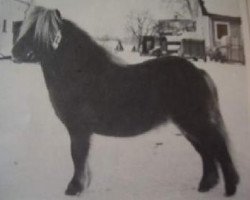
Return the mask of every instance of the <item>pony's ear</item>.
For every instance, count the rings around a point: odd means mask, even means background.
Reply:
[[[55,13],[57,17],[61,20],[62,20],[61,14],[59,10],[57,9],[55,9]]]
[[[56,34],[53,43],[52,41],[52,46],[54,50],[58,49],[60,43],[62,39],[62,35],[60,30],[58,30]]]
[[[55,35],[55,37],[52,43],[52,46],[55,51],[59,46],[60,43],[62,39],[62,33],[61,35],[60,25],[62,24],[58,23],[59,27],[59,31],[58,29]],[[58,21],[61,22],[62,20],[61,14],[59,10],[57,8],[56,10],[55,8],[54,13]]]

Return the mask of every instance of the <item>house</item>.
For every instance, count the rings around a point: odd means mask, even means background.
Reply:
[[[226,53],[226,60],[238,62],[244,62],[244,54],[243,39],[241,21],[239,3],[237,0],[220,0],[222,1],[214,0],[198,0],[199,6],[200,4],[197,20],[197,32],[204,38],[206,47],[209,51],[210,50],[218,48],[223,45],[227,45],[223,47]]]
[[[28,7],[30,2],[29,0],[0,0],[0,56],[6,56],[11,55],[11,49],[13,45],[13,36],[15,35],[16,29],[14,28],[17,23],[18,25],[18,22],[22,21],[24,17],[24,14]]]
[[[239,4],[238,0],[193,0],[197,2],[197,6],[195,11],[195,17],[191,19],[184,19],[176,17],[172,19],[159,20],[156,29],[157,34],[160,35],[166,36],[168,43],[174,41],[181,43],[182,39],[193,41],[205,41],[205,46],[206,52],[209,54],[214,51],[221,52],[219,53],[223,54],[224,60],[231,62],[240,62],[244,63],[244,52],[242,31]],[[178,45],[173,48],[179,49]]]
[[[242,42],[241,24],[241,20],[239,8],[238,1],[234,0],[229,0],[225,1],[227,5],[221,4],[219,8],[217,7],[218,3],[213,6],[213,4],[212,6],[214,0],[198,0],[200,5],[200,10],[198,18],[200,18],[202,23],[203,24],[199,24],[203,29],[203,34],[205,38],[207,47],[214,47],[218,45],[220,39],[224,36],[228,36],[232,37],[237,38]]]

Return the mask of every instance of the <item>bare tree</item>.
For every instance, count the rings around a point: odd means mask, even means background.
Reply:
[[[151,15],[149,11],[132,11],[127,15],[126,29],[132,36],[137,42],[137,49],[139,50],[140,47],[142,43],[142,37],[145,35],[152,35],[154,31],[155,21]]]
[[[156,35],[160,36],[164,33],[165,27],[164,21],[160,20],[156,23],[155,22],[154,31],[156,34]]]

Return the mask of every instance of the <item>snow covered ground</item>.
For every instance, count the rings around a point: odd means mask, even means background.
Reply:
[[[90,187],[79,197],[70,197],[64,196],[64,190],[73,172],[73,168],[69,148],[69,139],[65,128],[56,117],[50,104],[48,96],[40,67],[33,64],[15,64],[10,61],[0,61],[0,199],[7,200],[60,200],[75,199],[98,200],[199,200],[217,200],[224,199],[224,191],[222,180],[217,187],[208,193],[202,194],[196,191],[201,174],[201,162],[198,155],[184,137],[179,135],[180,131],[172,124],[165,125],[153,130],[148,134],[134,138],[118,139],[94,135],[90,155],[90,166],[92,170],[92,181]],[[238,64],[232,65],[209,62],[205,63],[201,61],[196,63],[197,67],[204,68],[212,76],[218,87],[222,112],[224,116],[231,140],[232,151],[241,176],[241,182],[237,194],[231,199],[248,200],[250,196],[250,156],[249,151],[250,138],[248,129],[247,108],[247,98],[246,67]],[[125,52],[117,55],[129,63],[139,62],[149,57],[140,57],[136,54]]]

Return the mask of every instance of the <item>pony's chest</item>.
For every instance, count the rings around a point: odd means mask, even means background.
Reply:
[[[94,116],[94,110],[92,105],[95,100],[97,92],[96,91],[98,90],[91,77],[87,77],[80,74],[63,73],[55,71],[44,71],[44,76],[48,91],[50,100],[57,115],[60,119],[64,119],[66,117],[78,115],[89,115]]]
[[[83,88],[78,88],[70,87],[67,85],[64,86],[63,84],[59,87],[57,84],[52,86],[48,87],[48,90],[51,103],[57,116],[65,123],[69,122],[73,120],[80,120],[85,123],[90,124],[94,123],[96,120],[96,113],[91,101],[90,100],[90,96],[86,94]]]

